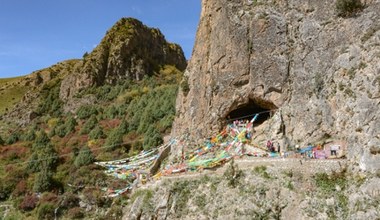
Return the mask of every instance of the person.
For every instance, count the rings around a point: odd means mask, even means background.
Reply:
[[[295,146],[296,151],[299,151],[300,147],[297,143]]]
[[[333,145],[333,147],[332,145],[330,149],[331,153],[331,156],[335,155],[333,156],[337,157],[337,151],[339,150],[340,146],[338,145]]]
[[[276,142],[276,150],[275,148],[276,152],[280,153],[280,146],[279,142]]]
[[[273,142],[270,140],[268,140],[267,143],[267,147],[268,151],[273,152],[274,150],[273,146]]]

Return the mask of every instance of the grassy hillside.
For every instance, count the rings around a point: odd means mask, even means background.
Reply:
[[[163,142],[163,136],[169,133],[175,114],[175,102],[179,83],[182,78],[182,73],[172,66],[164,66],[157,72],[139,81],[124,81],[112,85],[108,84],[98,87],[92,87],[84,90],[75,96],[78,100],[91,96],[97,100],[92,104],[80,106],[75,113],[64,113],[63,108],[64,103],[59,99],[60,78],[52,80],[42,86],[39,103],[36,110],[40,115],[30,126],[20,129],[12,129],[2,134],[3,144],[0,143],[0,202],[12,202],[13,208],[8,212],[11,217],[50,219],[54,217],[54,208],[60,207],[59,215],[71,219],[80,216],[90,218],[95,216],[93,212],[84,212],[79,206],[79,201],[92,204],[101,209],[107,209],[114,201],[104,198],[102,188],[108,186],[116,188],[124,188],[126,183],[122,180],[117,180],[104,174],[103,170],[93,164],[94,161],[99,161],[117,159],[133,155],[142,150],[156,147]],[[71,201],[67,203],[61,202],[67,198]],[[41,197],[35,197],[36,193],[41,193]],[[109,220],[108,215],[102,217]],[[14,79],[16,86],[18,81]]]
[[[26,86],[24,82],[24,76],[20,76],[22,77],[8,78],[0,78],[0,114],[2,114],[7,110],[5,109],[10,109],[18,102],[19,102],[28,90],[30,86]]]

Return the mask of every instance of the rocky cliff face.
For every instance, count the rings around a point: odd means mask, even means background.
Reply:
[[[130,18],[122,18],[110,29],[97,47],[89,54],[85,56],[81,67],[79,68],[63,81],[61,86],[60,97],[64,101],[68,100],[81,89],[96,85],[102,85],[106,83],[115,83],[120,80],[130,79],[131,80],[140,80],[146,75],[152,74],[164,65],[171,65],[175,66],[180,70],[186,69],[186,61],[182,50],[178,45],[167,42],[161,32],[157,29],[149,28],[136,19]]]
[[[365,170],[375,170],[380,168],[380,155],[378,154],[380,146],[380,30],[380,0],[367,1],[365,9],[356,16],[346,18],[338,17],[335,7],[335,1],[270,0],[266,1],[256,0],[233,1],[221,0],[203,0],[202,11],[194,50],[185,74],[188,78],[189,91],[180,93],[177,100],[177,117],[172,134],[177,135],[187,132],[195,139],[206,137],[222,128],[231,112],[243,106],[254,105],[260,109],[272,111],[271,118],[256,128],[258,145],[270,138],[280,141],[283,148],[298,144],[306,144],[331,139],[347,141],[348,147],[348,158]]]

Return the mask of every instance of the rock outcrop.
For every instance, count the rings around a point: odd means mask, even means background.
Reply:
[[[40,93],[44,86],[49,87],[49,84],[53,84],[57,82],[61,81],[82,66],[82,61],[78,59],[73,59],[69,60],[63,61],[44,69],[38,70],[28,75],[21,78],[19,84],[27,89],[21,100],[16,103],[10,110],[2,115],[3,119],[5,123],[10,124],[15,123],[20,126],[25,126],[31,123],[31,122],[39,115],[35,112],[39,104],[40,98]]]
[[[130,203],[124,209],[124,215],[122,219],[130,220],[145,219],[375,219],[380,215],[379,192],[380,188],[379,183],[380,179],[375,176],[344,172],[344,166],[341,167],[338,161],[329,161],[329,164],[315,160],[303,161],[302,170],[300,169],[300,161],[289,162],[291,161],[274,160],[270,162],[258,163],[253,168],[246,165],[235,167],[235,173],[231,172],[231,164],[214,173],[205,171],[201,174],[196,174],[167,177],[151,186],[135,192]]]
[[[177,100],[177,115],[172,132],[174,136],[188,132],[194,140],[213,135],[222,128],[231,112],[250,103],[272,112],[273,116],[258,128],[259,139],[263,141],[271,138],[281,141],[284,148],[297,144],[304,145],[330,139],[347,141],[348,147],[348,159],[362,169],[372,171],[380,169],[380,156],[369,149],[380,149],[380,25],[380,0],[366,1],[364,10],[352,17],[343,18],[338,16],[335,7],[335,1],[271,0],[267,1],[259,0],[255,1],[203,0],[201,18],[196,37],[196,42],[191,59],[185,73],[187,77],[189,91],[183,89]]]
[[[165,38],[159,30],[154,28],[149,28],[136,19],[130,18],[122,18],[110,29],[97,47],[89,54],[84,55],[83,63],[84,64],[63,81],[61,85],[60,97],[63,101],[67,101],[75,95],[79,90],[92,86],[98,86],[107,83],[113,84],[121,80],[141,80],[144,76],[154,74],[162,65],[171,65],[175,66],[180,70],[186,69],[186,61],[182,49],[177,45],[172,43],[168,43]]]

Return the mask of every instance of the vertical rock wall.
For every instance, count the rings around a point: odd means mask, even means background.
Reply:
[[[239,0],[203,0],[201,17],[192,56],[185,74],[188,78],[189,93],[180,92],[177,101],[177,116],[173,130],[173,135],[180,135],[188,132],[193,139],[198,140],[216,133],[226,123],[225,118],[231,111],[252,100],[262,107],[276,110],[273,117],[261,126],[258,132],[261,136],[258,144],[268,138],[280,139],[285,147],[300,144],[313,143],[330,139],[343,140],[348,143],[348,158],[364,170],[375,170],[380,168],[380,155],[375,154],[380,147],[380,53],[380,0],[366,1],[366,8],[355,17],[344,18],[338,17],[335,8],[335,1],[305,0],[271,0],[267,1]]]

